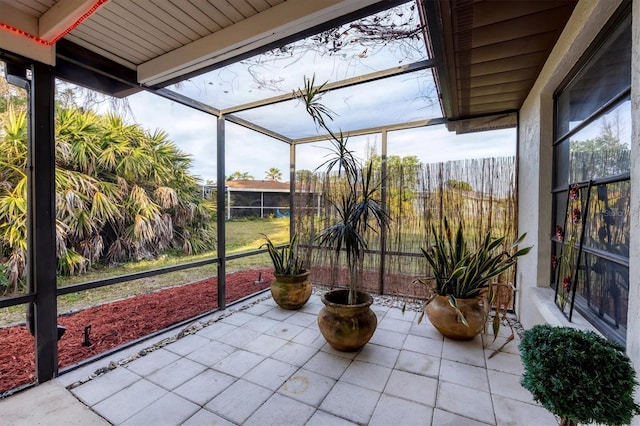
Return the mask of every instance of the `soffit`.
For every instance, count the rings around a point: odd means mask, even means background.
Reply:
[[[66,29],[71,29],[62,39],[137,72],[137,84],[162,85],[203,68],[252,52],[285,38],[350,14],[377,3],[390,3],[376,0],[120,0],[0,0],[0,22],[48,43]],[[54,33],[54,28],[59,28],[61,32]],[[25,37],[25,43],[34,41]]]
[[[515,114],[508,114],[519,110],[574,9],[577,0],[540,1],[536,0],[503,1],[499,0],[444,0],[437,2],[425,0],[421,4],[426,17],[431,48],[435,51],[434,57],[442,59],[436,71],[443,113],[452,122],[449,127],[460,132],[485,130],[489,124],[494,128],[515,126]],[[470,125],[469,119],[491,115],[502,118],[490,120],[483,119],[484,125]],[[454,123],[461,119],[460,126]]]

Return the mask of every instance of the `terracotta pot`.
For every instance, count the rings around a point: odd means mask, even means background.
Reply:
[[[310,271],[305,272],[296,276],[286,275],[274,274],[275,278],[270,287],[272,296],[275,302],[283,309],[293,310],[301,308],[308,300],[312,292],[312,283],[309,277]]]
[[[321,299],[325,306],[321,310],[318,316],[318,323],[321,333],[330,345],[336,350],[350,352],[360,349],[370,340],[374,333],[377,325],[377,318],[374,312],[370,309],[373,299],[368,293],[358,292],[355,305],[347,305],[348,295],[348,290],[333,290],[324,294]]]
[[[468,327],[459,319],[454,308],[450,305],[447,297],[439,295],[427,305],[426,310],[427,317],[434,326],[443,336],[458,340],[471,340],[483,330],[485,323],[485,315],[484,310],[481,304],[483,298],[479,297],[468,299],[456,299],[457,305],[464,316],[469,325]]]

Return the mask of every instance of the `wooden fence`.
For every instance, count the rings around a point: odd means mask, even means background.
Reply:
[[[432,236],[431,227],[440,228],[443,217],[455,224],[459,221],[464,222],[466,235],[474,244],[489,232],[496,237],[506,235],[509,242],[516,238],[517,218],[517,204],[515,184],[515,157],[502,157],[496,158],[476,159],[429,164],[422,164],[405,169],[401,167],[386,171],[386,200],[381,200],[387,207],[392,219],[390,228],[384,237],[380,233],[368,232],[366,238],[370,249],[365,257],[364,284],[369,291],[386,294],[407,295],[424,293],[410,284],[415,278],[427,276],[429,272],[421,254],[421,248],[428,248]],[[304,247],[305,264],[311,266],[315,283],[332,287],[345,286],[347,278],[343,255],[339,269],[334,267],[335,260],[331,252],[314,244],[314,238],[322,229],[336,221],[336,211],[329,201],[332,191],[339,191],[339,186],[335,181],[320,174],[306,174],[296,181],[294,229]],[[513,280],[513,276],[506,279]]]

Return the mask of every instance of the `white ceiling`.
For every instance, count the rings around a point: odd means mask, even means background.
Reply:
[[[0,30],[0,47],[46,62],[52,62],[56,56],[43,43],[50,42],[69,28],[74,28],[63,38],[137,72],[138,83],[156,85],[163,82],[251,51],[379,2],[378,0],[114,0],[0,0],[0,22],[42,40],[38,42],[5,30]],[[86,14],[90,14],[78,26],[73,26]],[[18,51],[16,44],[21,41],[24,46]]]

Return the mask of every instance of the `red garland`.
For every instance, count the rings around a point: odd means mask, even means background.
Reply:
[[[46,46],[51,46],[78,26],[82,22],[96,11],[100,6],[109,0],[97,0],[95,4],[84,14],[70,26],[60,34],[56,38],[51,41],[48,41],[41,38],[28,33],[10,25],[0,22],[0,28],[3,28],[30,39]]]
[[[96,11],[100,6],[109,0],[97,0],[95,4],[73,24],[60,34],[53,40],[49,42],[51,46],[56,43],[60,39],[78,26],[82,22]]]
[[[38,37],[30,34],[24,31],[10,25],[3,23],[0,22],[0,27],[6,29],[15,33],[19,35],[24,36],[41,44],[46,45],[50,45],[49,42]]]

